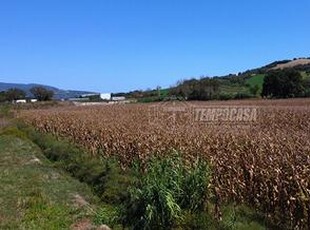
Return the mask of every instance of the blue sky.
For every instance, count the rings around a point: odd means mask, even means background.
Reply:
[[[106,92],[113,92],[152,88],[159,86],[166,87],[175,84],[178,80],[205,75],[211,76],[234,73],[263,65],[276,60],[310,56],[310,0],[293,1],[285,0],[221,0],[217,1],[197,0],[39,0],[1,0],[0,9],[0,82],[29,83],[42,83],[65,89],[75,89]]]

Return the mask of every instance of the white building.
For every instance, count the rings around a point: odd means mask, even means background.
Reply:
[[[101,93],[100,96],[101,99],[104,100],[111,100],[111,93]]]
[[[112,97],[112,101],[123,101],[127,99],[123,96],[119,96],[117,97]]]
[[[15,103],[27,103],[26,99],[18,99],[20,100],[16,100]]]
[[[84,98],[89,97],[98,96],[98,94],[96,93],[93,93],[89,94],[82,94],[81,97]]]

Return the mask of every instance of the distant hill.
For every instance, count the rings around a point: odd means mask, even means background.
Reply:
[[[22,90],[26,92],[27,96],[32,96],[30,92],[30,90],[32,87],[41,86],[49,90],[52,90],[54,93],[54,99],[65,99],[77,97],[84,94],[90,94],[95,92],[84,91],[68,90],[59,89],[55,87],[45,85],[35,84],[22,84],[10,83],[6,83],[0,82],[0,91],[5,91],[11,88],[17,88]]]
[[[201,100],[216,99],[224,100],[227,99],[240,99],[244,98],[257,97],[261,94],[265,75],[270,71],[288,68],[289,69],[293,69],[299,71],[304,79],[310,79],[310,58],[296,58],[292,60],[282,60],[273,62],[264,66],[247,70],[243,72],[239,72],[238,74],[230,74],[223,76],[203,77],[199,79],[195,78],[189,79],[182,81],[176,86],[165,89],[156,89],[144,91],[135,91],[119,94],[131,98],[135,98],[142,102],[148,102],[165,100],[168,97],[178,96],[191,99],[202,99],[194,94],[203,94],[207,95]]]
[[[271,69],[280,69],[289,68],[300,67],[304,67],[308,65],[310,65],[310,59],[300,58],[302,59],[296,59],[285,63],[279,64],[278,64],[274,67]]]

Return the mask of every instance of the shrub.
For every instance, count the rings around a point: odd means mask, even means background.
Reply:
[[[255,97],[251,94],[243,92],[241,92],[237,93],[234,97],[234,99],[245,99],[251,98]]]
[[[120,211],[116,208],[114,206],[108,205],[104,205],[106,206],[102,206],[96,213],[96,215],[94,219],[94,222],[98,225],[106,224],[114,229],[118,227],[119,220],[120,218],[119,213]]]
[[[11,109],[11,106],[6,104],[0,104],[0,117],[2,118],[6,117],[4,118],[11,118],[13,115],[13,113]]]
[[[222,93],[220,94],[219,95],[219,100],[228,100],[233,99],[233,95],[226,93]]]
[[[167,229],[172,227],[175,223],[183,218],[183,209],[193,213],[203,210],[208,193],[207,189],[210,177],[210,173],[208,165],[203,161],[199,159],[193,164],[186,165],[178,153],[173,153],[172,155],[161,159],[157,157],[151,158],[146,167],[146,172],[140,178],[137,184],[130,189],[130,196],[125,209],[125,215],[126,217],[125,224],[132,226],[135,229]]]
[[[9,127],[11,126],[7,127],[2,130],[1,129],[0,135],[7,135],[16,137],[22,139],[27,139],[27,136],[24,134],[26,133],[24,133],[17,128],[15,127]]]

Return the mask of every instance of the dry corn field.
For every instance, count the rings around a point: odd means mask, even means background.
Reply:
[[[291,227],[302,229],[309,228],[310,222],[310,99],[296,99],[294,100],[248,100],[242,101],[177,103],[145,104],[112,105],[76,107],[76,106],[37,110],[23,111],[18,115],[28,123],[34,125],[39,131],[51,133],[60,137],[66,137],[90,150],[92,154],[101,154],[105,156],[118,156],[123,165],[129,165],[135,157],[145,161],[150,156],[156,154],[164,156],[173,149],[179,151],[186,160],[193,160],[198,156],[205,158],[210,164],[212,168],[212,182],[216,202],[234,201],[239,202],[245,202],[261,210],[278,223],[288,221]],[[208,109],[217,113],[226,108],[248,108],[255,109],[255,119],[249,121],[216,119],[212,118],[204,120],[197,115],[197,108]],[[221,110],[212,110],[212,108],[221,108]]]

